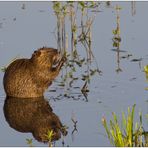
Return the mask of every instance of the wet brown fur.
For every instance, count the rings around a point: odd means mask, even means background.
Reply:
[[[29,59],[18,59],[11,63],[7,68],[5,72],[3,82],[5,91],[7,96],[19,97],[20,98],[39,97],[43,96],[43,95],[45,91],[52,83],[52,82],[59,73],[62,66],[64,62],[64,60],[60,55],[56,49],[44,47],[39,49],[33,53],[31,58]],[[57,65],[54,67],[52,66]]]

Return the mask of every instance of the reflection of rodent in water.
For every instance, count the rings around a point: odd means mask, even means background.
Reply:
[[[20,98],[35,97],[39,97],[43,96],[44,91],[45,91],[59,73],[60,70],[63,65],[64,61],[64,58],[62,58],[56,49],[43,47],[39,49],[33,53],[31,58],[29,59],[18,59],[11,63],[7,68],[5,72],[3,81],[4,85],[4,88],[7,96],[19,97]]]
[[[43,142],[48,142],[49,139],[47,137],[47,132],[52,130],[53,132],[52,142],[53,141],[58,140],[61,136],[62,135],[66,136],[67,135],[67,131],[66,130],[62,124],[58,116],[53,112],[51,107],[47,100],[44,99],[44,97],[34,98],[27,98],[29,99],[24,98],[6,97],[6,101],[5,99],[3,110],[4,108],[4,114],[7,122],[9,123],[10,127],[11,127],[20,132],[31,132],[36,140]]]

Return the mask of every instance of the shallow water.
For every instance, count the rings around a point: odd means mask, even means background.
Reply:
[[[146,81],[145,74],[142,69],[148,62],[147,36],[148,32],[147,25],[148,27],[148,20],[145,16],[148,12],[148,2],[136,2],[136,14],[132,17],[131,10],[131,2],[111,2],[112,7],[118,4],[123,8],[120,12],[121,42],[120,50],[124,50],[127,52],[121,52],[119,56],[124,56],[131,53],[133,55],[127,59],[121,59],[120,65],[122,72],[116,74],[117,62],[116,52],[111,50],[112,48],[112,36],[113,38],[112,30],[116,28],[116,17],[114,9],[105,7],[105,3],[102,3],[100,7],[101,11],[97,15],[93,27],[93,41],[92,48],[100,69],[103,73],[102,76],[96,75],[92,78],[89,87],[90,91],[88,94],[87,100],[82,94],[79,98],[78,96],[81,92],[80,89],[71,89],[69,93],[76,98],[57,97],[65,91],[63,88],[59,87],[57,83],[53,83],[49,90],[58,90],[55,92],[46,92],[45,95],[53,109],[54,113],[59,116],[63,124],[68,125],[68,135],[64,139],[64,146],[111,146],[105,134],[105,131],[102,125],[101,120],[102,116],[104,116],[109,120],[111,117],[111,112],[115,112],[120,117],[122,111],[127,111],[128,106],[136,105],[136,112],[135,120],[139,120],[138,113],[141,110],[144,116],[148,111],[148,106],[147,102],[148,98],[148,93],[145,89],[148,85]],[[53,14],[51,2],[25,2],[26,9],[21,9],[23,2],[0,2],[0,52],[1,50],[0,59],[0,67],[7,65],[12,59],[18,56],[21,57],[30,57],[33,51],[38,48],[43,46],[56,47],[56,41],[52,32],[56,26],[56,19]],[[38,142],[34,139],[31,133],[24,133],[18,132],[11,128],[6,121],[3,112],[3,108],[5,97],[5,95],[2,84],[3,72],[0,72],[0,114],[1,118],[0,131],[0,146],[27,146],[26,138],[33,138],[33,146],[48,146],[46,144]],[[77,126],[77,130],[72,134],[74,127],[73,123],[71,120],[72,117],[78,121]],[[56,141],[55,146],[62,146],[62,138],[58,141]],[[131,62],[132,59],[139,59],[142,58],[142,62]],[[147,129],[147,120],[143,119],[145,131]],[[82,83],[76,81],[74,86],[83,86]],[[56,79],[59,80],[60,76]]]

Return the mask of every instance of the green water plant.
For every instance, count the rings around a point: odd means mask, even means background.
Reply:
[[[45,135],[48,140],[48,143],[49,147],[52,147],[52,142],[54,134],[53,130],[48,130],[46,135]]]
[[[33,139],[26,138],[27,145],[31,147],[33,147],[33,143],[32,145],[33,142]]]
[[[116,5],[115,9],[116,15],[116,28],[112,30],[113,36],[112,40],[113,42],[113,46],[115,49],[117,53],[117,66],[116,71],[117,73],[122,72],[122,69],[120,67],[120,57],[119,59],[120,55],[120,48],[121,40],[120,31],[121,33],[120,28],[120,13],[119,13],[121,9],[121,7],[117,5]]]
[[[0,68],[1,71],[4,72],[6,71],[6,67],[4,66]]]
[[[148,65],[144,66],[144,71],[147,75],[148,73]]]
[[[93,55],[92,44],[92,29],[95,18],[97,13],[96,13],[99,8],[100,3],[98,2],[85,2],[79,1],[77,2],[71,1],[67,2],[53,2],[53,10],[56,17],[56,23],[57,23],[55,31],[55,35],[57,42],[57,47],[61,54],[63,56],[67,59],[64,65],[64,67],[65,71],[62,71],[62,86],[64,83],[64,87],[66,91],[72,87],[79,76],[77,75],[77,71],[80,71],[79,69],[87,69],[82,71],[81,72],[80,76],[80,80],[86,81],[90,84],[90,78],[96,74],[100,74],[101,72],[99,68],[94,53]],[[81,50],[82,54],[80,56],[80,50]],[[79,50],[78,47],[82,47]],[[68,43],[70,43],[70,47],[69,45]],[[94,62],[94,67],[93,65]],[[90,67],[91,64],[91,69]]]
[[[148,83],[148,65],[145,65],[143,70],[145,73],[146,80]],[[148,87],[146,87],[145,90],[148,90]]]
[[[111,144],[111,145],[119,147],[132,147],[143,146],[147,146],[147,132],[145,132],[143,127],[142,124],[142,116],[141,112],[139,115],[140,121],[140,123],[136,122],[134,125],[134,121],[135,107],[137,105],[133,105],[132,109],[131,110],[128,106],[128,111],[127,118],[124,112],[122,112],[122,122],[120,126],[119,122],[117,118],[117,115],[114,113],[112,113],[113,119],[111,119],[109,125],[108,124],[104,116],[102,119],[102,124],[104,127],[107,134],[107,136]]]

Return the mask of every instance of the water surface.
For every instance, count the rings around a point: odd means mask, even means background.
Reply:
[[[148,98],[148,93],[145,89],[148,85],[146,81],[145,74],[142,67],[148,64],[148,49],[147,45],[148,41],[147,37],[148,31],[147,27],[148,25],[148,20],[145,16],[148,12],[148,2],[136,2],[136,15],[131,15],[131,2],[112,2],[111,5],[115,7],[117,3],[122,9],[120,12],[120,21],[121,37],[122,39],[120,49],[127,52],[120,52],[120,56],[124,56],[131,53],[133,55],[127,59],[121,59],[120,65],[122,72],[118,73],[116,72],[117,64],[117,59],[116,52],[112,51],[113,48],[112,43],[112,36],[113,38],[112,30],[116,28],[116,15],[114,9],[105,7],[105,3],[102,3],[100,7],[101,12],[98,13],[93,25],[93,37],[92,48],[100,69],[103,73],[102,76],[96,75],[92,78],[89,87],[90,91],[88,94],[87,100],[81,93],[80,89],[71,89],[69,93],[76,98],[70,97],[71,98],[63,97],[57,97],[65,91],[56,82],[48,89],[51,90],[56,89],[56,92],[46,92],[45,96],[52,106],[54,113],[59,116],[63,124],[65,124],[69,127],[68,134],[64,139],[64,146],[111,146],[105,134],[105,131],[101,123],[102,115],[109,119],[111,118],[111,112],[115,112],[120,117],[122,111],[127,111],[127,107],[136,104],[136,114],[135,119],[139,120],[138,113],[141,110],[144,116],[148,110],[148,106],[147,102]],[[25,9],[21,9],[23,2],[0,2],[0,53],[0,67],[7,65],[12,59],[18,56],[21,57],[30,57],[33,51],[42,46],[57,47],[53,32],[56,26],[56,18],[52,9],[52,2],[25,2]],[[33,138],[33,146],[47,146],[47,144],[37,142],[33,137],[31,133],[21,133],[11,128],[6,121],[3,112],[3,108],[5,97],[2,81],[3,77],[3,72],[0,72],[0,114],[1,118],[0,131],[1,131],[0,146],[27,146],[26,138]],[[77,131],[73,131],[75,126],[70,118],[74,118],[78,121],[77,126]],[[62,139],[61,139],[55,143],[55,146],[62,146]],[[142,62],[131,62],[132,59],[139,59],[142,58]],[[83,83],[78,81],[74,85],[82,87]],[[144,126],[146,131],[147,125],[147,120],[144,118]],[[60,76],[56,79],[60,81]],[[81,95],[79,98],[77,94]]]

